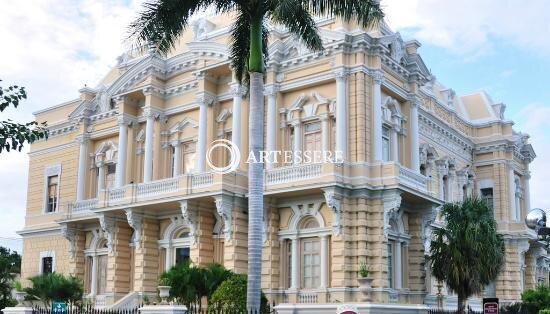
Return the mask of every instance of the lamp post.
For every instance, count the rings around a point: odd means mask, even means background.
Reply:
[[[539,208],[531,209],[526,216],[525,221],[527,227],[535,231],[538,235],[539,239],[546,242],[547,251],[550,251],[550,217],[549,219],[550,214],[546,211]]]

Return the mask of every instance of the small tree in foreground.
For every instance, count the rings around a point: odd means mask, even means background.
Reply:
[[[242,274],[235,274],[221,284],[212,295],[208,310],[208,312],[212,314],[223,313],[246,313],[247,276]],[[258,314],[265,314],[269,313],[269,307],[267,299],[262,291],[261,296],[261,306]]]
[[[491,209],[489,209],[485,202],[478,198],[469,198],[460,203],[446,203],[442,209],[442,214],[447,224],[445,228],[434,230],[433,234],[434,238],[431,242],[430,254],[431,270],[434,277],[438,280],[446,283],[447,287],[458,296],[458,313],[464,313],[466,300],[472,295],[482,292],[485,286],[495,280],[504,262],[504,243],[502,237],[497,232],[497,226]]]
[[[16,274],[20,273],[21,260],[21,256],[16,252],[0,246],[0,309],[7,307],[14,306],[17,302],[13,300],[11,292],[14,286],[14,281]]]
[[[0,153],[4,150],[8,151],[13,150],[21,151],[25,142],[30,143],[48,137],[48,133],[46,129],[46,123],[39,124],[35,121],[20,124],[9,119],[4,121],[0,120]],[[11,105],[15,108],[17,108],[21,100],[26,99],[27,95],[24,87],[15,86],[4,88],[0,85],[0,112],[2,112]]]
[[[540,284],[534,289],[530,289],[526,290],[521,294],[522,300],[522,308],[526,309],[528,314],[538,314],[545,310],[547,310],[550,314],[550,286],[542,284]]]
[[[71,304],[82,300],[83,294],[83,285],[80,279],[72,276],[65,277],[64,275],[57,273],[51,273],[47,274],[42,274],[34,276],[29,279],[31,283],[31,287],[23,289],[31,299],[43,302],[45,306],[50,307],[53,300],[54,301],[65,301]]]

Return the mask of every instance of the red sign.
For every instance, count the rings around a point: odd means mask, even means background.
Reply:
[[[494,298],[485,298],[483,301],[483,313],[486,314],[499,314],[499,303],[498,299]]]

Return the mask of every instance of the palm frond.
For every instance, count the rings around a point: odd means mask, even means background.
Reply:
[[[365,27],[372,27],[378,24],[383,19],[384,15],[380,5],[379,1],[375,0],[302,0],[302,3],[315,15],[324,15],[342,17],[345,21],[349,21],[355,19]]]
[[[239,11],[238,15],[232,29],[232,35],[231,52],[230,56],[231,60],[231,66],[235,74],[236,79],[240,82],[243,81],[247,66],[247,61],[249,56],[250,44],[250,20],[247,14]]]
[[[143,6],[143,10],[136,19],[129,25],[129,34],[128,39],[135,41],[137,47],[141,48],[148,45],[155,45],[158,50],[165,53],[174,47],[177,39],[187,25],[191,16],[201,9],[206,7],[214,1],[205,0],[156,0],[147,2]]]
[[[313,18],[302,0],[281,0],[276,3],[271,14],[272,20],[286,26],[290,32],[300,38],[310,50],[319,51],[323,49],[322,41],[319,35],[317,26]]]

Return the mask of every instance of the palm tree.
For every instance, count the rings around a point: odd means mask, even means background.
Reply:
[[[434,277],[439,281],[445,282],[448,288],[458,296],[458,313],[464,313],[466,300],[471,296],[480,292],[496,278],[504,262],[504,242],[501,235],[497,234],[497,226],[492,211],[483,200],[476,198],[468,198],[461,203],[446,203],[441,210],[446,222],[446,227],[433,231],[434,238],[431,242],[430,253],[431,270]]]
[[[308,48],[314,51],[323,50],[322,42],[312,15],[336,16],[348,21],[354,19],[365,27],[371,27],[384,17],[378,0],[153,0],[144,5],[144,9],[130,27],[130,38],[136,39],[138,46],[155,45],[160,52],[168,52],[175,44],[178,37],[187,26],[192,15],[210,6],[214,7],[218,13],[235,13],[235,21],[232,29],[231,58],[231,65],[239,82],[248,81],[250,85],[249,140],[249,150],[256,160],[261,160],[260,154],[263,144],[264,111],[263,100],[263,78],[265,58],[267,57],[267,41],[269,33],[266,23],[267,19],[283,25],[294,35],[301,39]],[[248,164],[248,183],[249,187],[248,208],[249,212],[248,247],[248,268],[247,309],[251,314],[260,310],[261,250],[261,230],[263,214],[263,163]]]

